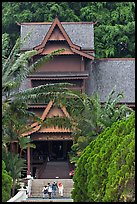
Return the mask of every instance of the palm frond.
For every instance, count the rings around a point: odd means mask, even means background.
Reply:
[[[15,87],[15,82],[17,82],[17,87],[21,84],[19,83],[24,80],[27,76],[29,72],[28,65],[28,60],[38,52],[35,50],[32,51],[28,51],[22,54],[21,55],[15,62],[14,64],[10,66],[10,70],[9,68],[7,69],[6,70],[3,74],[2,79],[2,89],[4,89],[8,87],[9,84],[10,88],[11,89],[12,89],[12,85],[13,83],[13,88],[15,88],[16,86]],[[13,81],[13,80],[15,80],[14,84]]]
[[[32,148],[36,148],[36,145],[32,143],[31,144],[31,139],[27,137],[19,137],[19,144],[21,149],[24,150],[22,149],[27,149],[28,147],[28,143],[29,145],[29,147]]]
[[[65,117],[55,116],[51,118],[47,118],[42,124],[41,122],[41,128],[42,126],[47,127],[56,127],[70,129],[70,130],[73,129],[73,122],[72,118]]]
[[[43,101],[44,104],[47,100],[47,97],[50,100],[57,100],[57,99],[61,101],[61,99],[64,99],[69,97],[74,98],[79,98],[77,99],[81,100],[79,96],[68,89],[67,90],[66,86],[71,86],[71,84],[65,83],[61,84],[51,84],[43,85],[33,88],[28,89],[22,92],[19,92],[13,95],[14,98],[19,98],[25,102],[30,103],[39,103]],[[12,95],[11,96],[12,98]]]
[[[16,42],[9,55],[5,62],[2,66],[2,76],[7,70],[8,68],[9,70],[10,65],[13,64],[16,58],[16,54],[19,53],[20,43],[20,39],[19,37],[16,41]],[[12,61],[11,59],[12,57]]]

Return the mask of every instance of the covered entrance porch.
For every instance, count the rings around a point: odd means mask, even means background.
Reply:
[[[64,161],[64,171],[66,164],[68,167],[66,168],[70,168],[70,165],[68,156],[68,152],[72,151],[71,150],[71,147],[73,143],[73,140],[51,140],[47,141],[43,140],[43,141],[36,140],[32,142],[36,145],[36,148],[34,149],[31,148],[30,150],[28,147],[27,161],[29,162],[30,160],[30,163],[27,164],[28,170],[28,174],[30,168],[30,174],[35,178],[40,178],[41,176],[41,172],[43,172],[42,168],[43,169],[51,169],[51,171],[57,170],[57,165],[59,168],[59,163],[62,167]],[[52,165],[52,167],[48,166],[51,165]],[[44,175],[47,175],[47,171],[46,174]],[[70,169],[66,170],[69,171],[69,170]],[[66,163],[67,161],[67,165]],[[68,175],[68,172],[67,173]],[[43,179],[43,176],[42,177]]]
[[[73,141],[72,130],[68,128],[55,126],[50,126],[42,125],[37,122],[36,122],[31,125],[31,130],[27,132],[22,134],[23,137],[28,136],[26,137],[30,137],[31,141],[36,145],[35,149],[30,148],[29,144],[28,146],[27,153],[27,177],[31,176],[30,175],[34,177],[34,178],[40,175],[36,173],[42,171],[41,169],[43,168],[45,169],[48,162],[68,161],[68,152],[71,151],[71,147],[73,143]],[[41,119],[46,122],[46,119],[56,117],[56,116],[69,118],[70,117],[65,107],[61,105],[57,107],[58,106],[54,105],[53,101],[50,101],[43,112]],[[53,164],[53,170],[58,164],[57,162],[54,166]]]

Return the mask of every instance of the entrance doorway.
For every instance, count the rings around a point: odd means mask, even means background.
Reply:
[[[42,162],[46,160],[49,156],[49,160],[67,160],[68,158],[68,152],[71,151],[71,147],[74,141],[70,140],[63,141],[59,140],[54,141],[50,140],[52,141],[33,141],[33,142],[36,146],[36,148],[35,149],[31,149],[31,154],[32,158],[31,161],[35,161],[38,160]]]
[[[55,164],[58,165],[59,165],[60,162],[64,162],[64,169],[65,167],[65,163],[66,161],[69,165],[68,155],[68,151],[69,153],[71,151],[71,147],[73,143],[73,141],[71,140],[56,140],[56,141],[51,140],[49,141],[33,141],[33,142],[36,146],[36,148],[35,149],[31,149],[31,172],[34,178],[36,174],[37,174],[36,172],[40,170],[42,167],[42,166],[47,164],[48,161],[48,164],[52,162],[59,162]],[[36,176],[38,179],[39,177]],[[47,173],[46,171],[46,173],[45,176]],[[55,166],[54,167],[55,169]],[[45,170],[45,167],[44,168]]]
[[[63,158],[67,155],[65,155],[65,151],[63,151],[64,147],[63,145],[63,141],[52,141],[51,148],[52,146],[52,153],[53,159],[59,160],[60,159],[65,159]]]

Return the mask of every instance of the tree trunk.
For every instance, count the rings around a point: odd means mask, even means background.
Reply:
[[[14,197],[15,189],[15,179],[13,179],[12,192],[12,197]]]
[[[20,158],[22,155],[22,149],[20,149]]]
[[[16,152],[18,155],[19,151],[19,145],[17,141],[16,146]]]
[[[15,143],[13,142],[11,143],[11,147],[12,151],[11,149],[12,153],[15,153]]]
[[[10,144],[10,153],[12,153],[12,149],[13,149],[12,145],[12,141]]]

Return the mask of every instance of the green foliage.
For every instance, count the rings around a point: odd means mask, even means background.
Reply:
[[[75,130],[73,134],[74,138],[74,143],[72,146],[72,150],[70,158],[71,162],[73,161],[73,162],[77,160],[76,157],[80,157],[81,154],[84,149],[92,140],[96,139],[99,134],[105,130],[105,128],[109,127],[115,122],[125,117],[127,113],[131,113],[133,111],[125,105],[119,105],[119,107],[117,107],[118,104],[123,97],[123,93],[115,94],[115,89],[113,89],[110,93],[106,99],[106,102],[102,105],[100,100],[98,94],[95,94],[91,96],[87,96],[86,94],[82,94],[81,97],[81,101],[76,101],[76,104],[71,105],[71,102],[75,102],[70,100],[69,104],[68,109],[73,116],[75,123]],[[78,116],[80,115],[81,117]]]
[[[77,163],[76,169],[75,170],[75,174],[73,178],[74,184],[74,188],[72,192],[72,197],[74,200],[74,202],[89,202],[89,200],[87,194],[87,187],[86,189],[87,183],[87,173],[86,166],[85,166],[87,162],[88,157],[91,151],[92,147],[95,142],[94,140],[93,142],[88,145],[84,150]]]
[[[97,24],[95,26],[95,44],[96,58],[115,57],[134,57],[135,55],[135,3],[133,2],[90,2],[87,7],[81,8],[81,12],[82,20],[93,21],[97,21]]]
[[[45,92],[43,92],[45,87],[46,87],[46,92],[47,94],[47,87],[43,85],[38,88],[30,89],[24,92],[19,91],[21,84],[27,77],[28,75],[32,73],[37,69],[38,69],[40,65],[47,62],[53,58],[53,56],[63,51],[63,49],[53,51],[52,53],[40,59],[31,65],[29,65],[29,61],[33,56],[37,54],[37,50],[27,51],[24,53],[20,53],[19,51],[20,43],[20,39],[18,39],[15,45],[7,58],[3,61],[2,68],[2,89],[3,101],[3,105],[7,102],[15,100],[18,100],[19,96],[21,97],[25,92],[26,100],[28,95],[28,100],[38,98],[37,96],[42,93],[43,95]],[[3,45],[2,46],[4,50],[5,41],[3,41]],[[50,89],[50,85],[48,85],[48,89]],[[25,97],[24,100],[25,102]]]
[[[2,45],[3,47],[2,52],[2,56],[3,60],[9,55],[10,47],[10,38],[9,34],[5,33],[2,35]]]
[[[40,118],[36,115],[28,110],[28,103],[39,103],[43,101],[49,102],[49,100],[53,100],[60,101],[67,96],[75,97],[77,95],[71,91],[66,88],[72,84],[65,83],[55,84],[51,84],[43,85],[25,90],[21,90],[22,83],[26,80],[28,75],[32,73],[37,69],[44,63],[48,62],[53,59],[54,56],[59,54],[61,52],[65,49],[56,50],[33,63],[33,64],[28,63],[32,57],[37,54],[37,50],[27,51],[23,53],[20,53],[20,39],[18,39],[15,45],[9,54],[4,60],[2,66],[2,105],[3,127],[3,138],[4,146],[8,142],[17,141],[21,134],[26,131],[28,122],[35,122],[37,121],[41,123]],[[8,42],[4,40],[5,35],[3,35],[3,43],[2,48],[4,49]],[[65,122],[61,125],[68,123]],[[53,119],[51,122],[53,123]]]
[[[5,167],[5,163],[2,159],[2,202],[5,202],[9,200],[10,198],[11,191],[12,185],[12,179],[8,172],[5,170],[6,166]]]
[[[15,41],[19,35],[19,27],[15,22],[44,22],[42,21],[52,22],[57,15],[60,21],[74,22],[83,21],[94,22],[98,21],[95,27],[95,49],[97,58],[108,57],[135,57],[135,4],[134,2],[2,2],[2,27],[3,33],[8,33],[11,37],[11,44],[14,45]]]
[[[59,101],[59,99],[68,96],[66,95],[75,96],[72,92],[67,89],[68,83],[59,84],[53,85],[55,84],[42,85],[38,87],[28,89],[24,91],[20,89],[21,84],[26,80],[28,75],[37,69],[44,63],[52,59],[54,55],[56,55],[65,49],[55,50],[50,54],[42,58],[31,65],[29,61],[33,56],[37,54],[37,51],[34,50],[25,52],[26,53],[20,53],[20,39],[18,39],[15,45],[9,54],[7,53],[5,54],[2,66],[2,124],[3,122],[2,129],[2,133],[3,155],[6,166],[11,175],[13,180],[12,195],[14,194],[16,183],[15,181],[20,177],[22,169],[24,165],[24,161],[20,158],[21,156],[22,150],[27,148],[28,142],[32,142],[26,138],[20,138],[22,134],[30,129],[30,124],[37,121],[41,125],[41,119],[37,115],[32,112],[28,110],[28,103],[32,103],[39,102],[43,99],[47,102],[51,99],[54,101],[55,98],[58,98],[56,101]],[[7,42],[5,39],[5,35],[3,35],[2,47],[4,50],[7,46]],[[55,120],[50,121],[46,121],[48,126],[50,123],[55,124],[59,123]],[[36,147],[31,143],[30,148],[31,147]],[[20,146],[20,156],[17,154],[19,151]],[[65,121],[62,125],[68,124]],[[13,151],[16,155],[13,156]]]
[[[38,69],[40,65],[47,62],[52,59],[53,59],[53,56],[63,51],[63,49],[53,51],[51,54],[47,55],[39,60],[32,64],[33,65],[29,64],[29,59],[30,61],[31,57],[37,54],[37,51],[34,50],[25,52],[26,53],[20,53],[19,49],[20,47],[20,39],[18,39],[15,45],[9,54],[8,57],[3,60],[2,69],[2,97],[3,95],[2,102],[2,110],[3,116],[5,115],[11,103],[15,103],[17,107],[17,103],[20,107],[21,109],[20,102],[21,102],[23,106],[23,108],[26,103],[34,103],[44,99],[45,99],[47,103],[47,96],[49,100],[50,98],[54,99],[56,94],[59,98],[59,95],[62,91],[62,96],[64,92],[69,92],[66,88],[67,84],[60,84],[56,84],[56,87],[54,84],[46,85],[42,85],[38,87],[22,91],[20,89],[21,84],[26,80],[28,75],[32,73],[37,69]],[[3,43],[2,48],[4,49],[7,44],[5,40],[3,40]],[[4,34],[2,37],[4,38]]]
[[[8,152],[9,153],[4,153],[2,154],[2,158],[4,161],[6,165],[6,169],[9,173],[9,174],[12,178],[12,196],[14,196],[15,188],[17,183],[16,181],[21,178],[21,172],[25,166],[25,160],[19,157],[19,155],[17,154],[12,153]]]
[[[75,202],[85,202],[83,201],[92,202],[134,202],[135,200],[135,138],[135,113],[133,112],[129,117],[118,121],[112,124],[111,128],[106,128],[105,131],[100,134],[97,139],[92,142],[86,147],[78,161],[74,177],[74,189],[72,193],[72,196]],[[80,197],[77,196],[80,195]]]

